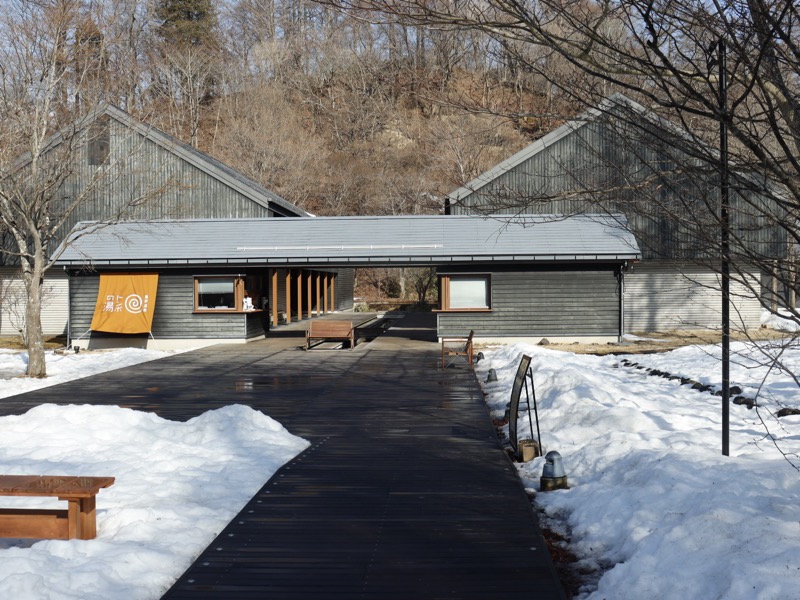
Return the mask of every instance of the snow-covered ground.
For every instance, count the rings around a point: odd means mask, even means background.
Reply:
[[[47,379],[22,378],[27,368],[27,352],[18,351],[0,348],[0,398],[6,397],[62,383],[95,374],[160,358],[177,353],[130,348],[108,351],[58,354],[49,350],[46,355]]]
[[[752,345],[732,344],[731,382],[741,387],[743,396],[757,397],[760,407],[730,406],[730,457],[721,456],[721,398],[668,378],[647,374],[650,368],[720,387],[719,346],[687,347],[666,353],[627,357],[646,368],[621,367],[621,358],[578,355],[528,345],[505,346],[486,353],[476,374],[483,382],[490,367],[496,370],[499,381],[483,384],[493,417],[502,419],[521,354],[531,355],[543,449],[560,451],[571,489],[536,493],[535,505],[543,511],[549,526],[566,537],[579,560],[578,568],[590,574],[580,596],[593,599],[797,599],[800,595],[800,474],[782,453],[796,464],[800,445],[800,415],[778,419],[773,415],[780,407],[800,407],[800,391],[790,373],[800,373],[800,349],[773,344]],[[526,487],[538,492],[544,458],[517,465]],[[518,423],[520,438],[529,437],[529,415],[522,409]],[[767,357],[778,357],[783,367],[769,367]]]
[[[0,417],[0,472],[7,474],[29,474],[115,476],[115,484],[98,494],[98,536],[92,541],[68,541],[0,540],[0,598],[11,600],[157,600],[280,466],[301,452],[309,443],[288,433],[277,421],[248,407],[236,405],[208,412],[185,423],[165,420],[153,414],[115,407],[42,405],[20,416]],[[49,378],[41,381],[18,378],[0,380],[0,397],[160,357],[169,353],[129,349],[109,352],[60,355],[47,353]],[[0,355],[0,369],[6,377],[25,372],[25,354],[6,352]],[[57,500],[3,497],[3,507],[18,506],[64,508]]]
[[[483,382],[489,368],[497,369],[498,382],[484,384],[493,417],[502,418],[520,355],[532,355],[543,447],[561,452],[571,489],[537,494],[535,501],[553,527],[566,535],[583,568],[598,575],[582,590],[582,597],[596,599],[787,599],[800,597],[800,474],[781,453],[794,460],[800,449],[800,415],[776,419],[772,414],[780,407],[800,407],[800,394],[790,372],[800,372],[800,350],[777,345],[747,346],[735,343],[731,379],[746,396],[758,397],[759,407],[731,406],[730,457],[721,456],[720,398],[641,369],[620,366],[620,358],[586,356],[526,345],[497,347],[478,365],[477,375]],[[0,418],[0,471],[7,473],[79,473],[116,476],[116,485],[99,492],[98,538],[91,541],[0,541],[0,599],[156,599],[275,470],[307,446],[267,416],[240,405],[212,411],[186,423],[169,422],[151,414],[113,407],[44,405],[21,416]],[[40,383],[14,378],[0,381],[0,397],[166,354],[137,350],[48,357],[52,378]],[[705,346],[629,358],[645,367],[719,386],[718,346]],[[538,490],[543,458],[518,466],[527,488]],[[0,373],[24,372],[24,354],[0,354]],[[779,356],[783,368],[766,367],[766,356]],[[523,436],[527,435],[528,415],[524,411],[518,423]]]

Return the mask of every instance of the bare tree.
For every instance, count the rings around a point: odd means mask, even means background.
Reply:
[[[46,371],[41,315],[46,272],[57,258],[56,248],[81,214],[82,207],[98,198],[137,163],[130,155],[120,156],[109,150],[109,121],[96,118],[100,113],[95,102],[103,96],[97,88],[106,78],[102,75],[103,37],[94,34],[91,49],[87,52],[86,37],[75,34],[86,30],[79,3],[67,0],[54,4],[10,3],[2,18],[0,50],[0,224],[4,243],[0,249],[15,264],[19,265],[25,300],[23,336],[29,353],[27,376],[44,378]],[[101,220],[123,219],[126,209],[137,207],[159,191],[147,189],[131,190],[122,207],[118,206]]]
[[[424,267],[416,267],[407,270],[406,274],[413,287],[417,297],[417,304],[421,307],[425,306],[428,301],[431,291],[436,289],[437,276],[436,269]]]

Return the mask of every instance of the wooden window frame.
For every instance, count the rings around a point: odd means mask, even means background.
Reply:
[[[242,310],[245,287],[245,276],[240,274],[224,274],[220,275],[196,275],[193,277],[194,285],[194,313],[210,314],[231,313],[244,313],[253,311],[246,311]],[[199,306],[199,300],[198,285],[200,280],[209,280],[212,279],[233,279],[234,287],[234,308],[209,308]]]
[[[490,273],[456,273],[454,274],[440,274],[438,279],[439,293],[439,307],[438,312],[492,312],[492,285]],[[450,283],[453,278],[457,279],[462,278],[470,278],[474,279],[481,278],[485,280],[486,284],[486,289],[487,307],[459,307],[455,308],[451,307],[451,300]]]

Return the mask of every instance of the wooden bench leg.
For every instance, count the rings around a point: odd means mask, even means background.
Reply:
[[[96,538],[96,498],[93,496],[89,498],[68,498],[68,539],[79,539],[86,540]]]
[[[68,499],[68,528],[67,539],[75,539],[79,537],[80,523],[80,510],[79,499],[73,499]]]

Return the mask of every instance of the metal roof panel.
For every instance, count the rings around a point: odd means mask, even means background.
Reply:
[[[620,215],[586,215],[567,217],[550,215],[520,217],[442,216],[346,217],[293,218],[287,219],[173,220],[108,224],[81,223],[74,229],[57,265],[122,264],[145,260],[152,264],[201,263],[209,261],[246,264],[256,262],[349,264],[367,262],[376,264],[429,263],[517,262],[549,260],[554,261],[639,259],[640,253],[634,237],[627,231],[625,218]]]

